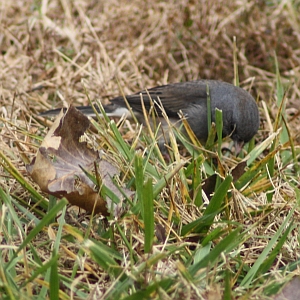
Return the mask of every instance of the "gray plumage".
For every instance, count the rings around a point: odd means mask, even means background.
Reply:
[[[141,99],[142,94],[144,104],[147,110],[151,108],[151,104],[156,102],[162,104],[167,115],[172,122],[177,122],[179,119],[178,111],[182,111],[194,133],[201,142],[205,142],[208,135],[207,112],[207,88],[208,86],[211,102],[211,118],[214,123],[215,119],[215,109],[217,108],[223,111],[223,136],[230,136],[235,143],[241,146],[252,138],[256,133],[259,127],[259,114],[257,104],[251,95],[243,89],[228,83],[214,80],[200,80],[186,82],[169,84],[152,88],[135,94],[126,96],[128,103],[140,122],[144,119],[142,110]],[[123,97],[119,96],[111,100],[111,104],[104,107],[105,111],[112,116],[118,109],[127,107]],[[90,106],[82,106],[77,108],[87,115],[93,116],[94,112]],[[60,110],[51,110],[40,114],[44,116],[57,114]],[[156,110],[161,117],[161,111],[158,107]]]

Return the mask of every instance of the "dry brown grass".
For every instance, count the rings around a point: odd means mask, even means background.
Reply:
[[[104,102],[123,91],[129,93],[160,84],[204,78],[234,82],[233,56],[235,36],[237,41],[238,71],[241,85],[258,98],[261,114],[261,125],[257,140],[258,144],[272,132],[277,111],[275,53],[277,57],[283,84],[288,89],[287,98],[288,123],[297,149],[299,145],[300,119],[300,1],[226,0],[194,1],[112,0],[108,1],[60,0],[21,1],[1,1],[0,8],[0,93],[1,121],[0,148],[11,160],[14,166],[26,177],[24,159],[32,157],[36,150],[37,143],[28,133],[44,136],[43,122],[36,114],[51,107],[67,106],[68,102],[78,105],[88,104],[87,92],[92,100],[99,99]],[[281,177],[272,179],[275,191],[274,214],[267,215],[264,219],[253,218],[253,223],[258,222],[263,226],[254,229],[255,236],[273,236],[296,199],[294,191]],[[103,295],[103,291],[114,286],[98,268],[88,262],[90,273],[83,272],[82,278],[94,287],[94,299]],[[28,193],[1,168],[0,187],[28,202]],[[280,267],[291,261],[299,259],[298,244],[296,237],[285,248],[277,263]],[[265,247],[254,240],[248,249],[241,249],[241,255],[247,257],[250,266]],[[164,273],[176,273],[179,267],[175,259],[165,260],[157,268]],[[209,288],[201,286],[197,292],[189,286],[190,298],[209,297]],[[258,193],[256,199],[247,200],[254,209],[266,204],[266,193]],[[63,273],[67,276],[73,269],[68,256],[65,252],[62,256]],[[189,215],[184,208],[180,207],[183,220],[187,223],[196,219],[195,210]],[[131,220],[124,219],[124,227],[139,226]],[[69,221],[83,231],[77,216]],[[261,296],[259,287],[249,296],[257,299]],[[142,237],[135,235],[137,249]],[[298,178],[294,177],[292,183],[298,187]],[[97,286],[97,291],[93,282],[102,282],[103,286]],[[295,222],[299,224],[299,214],[295,213]],[[130,263],[124,260],[124,269]],[[207,278],[208,287],[213,279]],[[179,296],[187,292],[178,290]],[[261,105],[264,100],[267,110]],[[169,299],[166,294],[161,299]],[[45,261],[49,254],[45,252]]]
[[[290,90],[290,100],[294,105],[299,95],[299,22],[297,18],[298,4],[284,1],[277,5],[263,1],[192,1],[157,2],[153,1],[112,1],[105,3],[94,1],[38,1],[34,3],[19,1],[12,3],[6,2],[2,3],[1,18],[1,72],[2,100],[8,115],[17,118],[23,112],[36,113],[46,107],[55,106],[73,102],[77,104],[86,104],[87,100],[82,82],[83,79],[92,99],[99,98],[105,100],[120,93],[118,81],[125,93],[133,92],[162,83],[190,80],[200,78],[220,79],[231,83],[234,77],[233,66],[233,36],[237,38],[239,70],[240,81],[247,81],[242,85],[248,89],[255,76],[253,92],[268,102],[273,102],[274,72],[274,54],[277,54],[281,73],[285,83],[295,83]]]

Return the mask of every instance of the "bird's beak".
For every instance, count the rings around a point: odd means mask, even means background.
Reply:
[[[235,148],[235,155],[238,156],[242,149],[244,145],[244,142],[242,141],[236,141],[234,142]]]

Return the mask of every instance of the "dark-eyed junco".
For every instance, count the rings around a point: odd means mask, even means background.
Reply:
[[[215,122],[215,108],[222,110],[223,116],[223,136],[230,136],[235,143],[237,149],[239,149],[255,135],[259,126],[259,114],[257,104],[251,95],[243,89],[228,83],[214,80],[200,80],[169,84],[152,88],[135,94],[126,96],[127,101],[138,120],[143,123],[144,117],[141,101],[141,95],[146,109],[149,110],[153,102],[157,108],[158,117],[162,117],[162,112],[158,105],[162,105],[170,121],[175,124],[180,124],[179,112],[181,111],[186,118],[191,128],[197,137],[201,142],[205,142],[208,136],[207,106],[208,90],[211,103],[211,121]],[[122,95],[111,100],[111,104],[103,107],[109,116],[121,116],[129,113],[125,102]],[[83,113],[87,115],[94,116],[95,114],[91,106],[87,106],[76,107]],[[41,113],[42,116],[47,116],[56,115],[61,109],[56,109]]]

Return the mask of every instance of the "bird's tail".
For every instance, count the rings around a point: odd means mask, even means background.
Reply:
[[[117,105],[113,104],[109,104],[104,106],[103,107],[108,117],[118,117],[129,116],[129,112],[127,108],[121,107]],[[95,118],[96,116],[94,109],[90,106],[79,106],[75,108],[85,115],[88,116]],[[56,108],[58,109],[53,109],[45,111],[40,113],[39,116],[48,117],[53,117],[58,115],[62,109],[65,113],[67,109],[68,108]],[[94,106],[99,115],[101,115],[101,111],[98,105]]]

